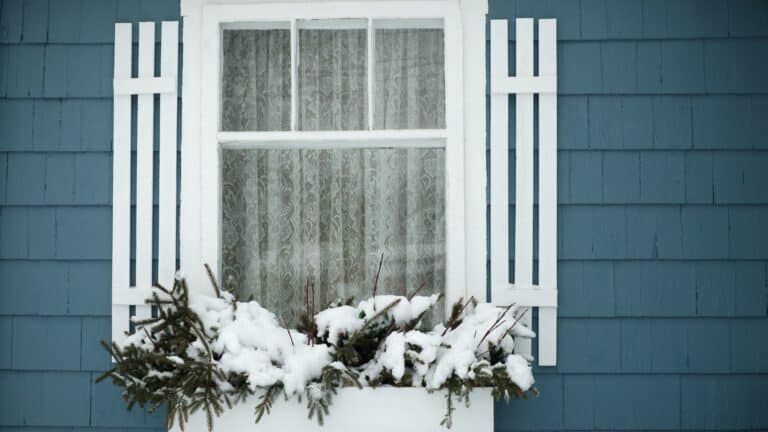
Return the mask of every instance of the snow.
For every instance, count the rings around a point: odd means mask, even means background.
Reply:
[[[254,301],[238,303],[229,293],[223,292],[220,298],[200,295],[190,296],[190,307],[202,320],[212,350],[217,354],[217,366],[225,373],[245,373],[250,389],[255,389],[281,383],[287,396],[301,392],[316,384],[326,366],[346,371],[347,366],[333,359],[334,351],[378,313],[400,328],[418,318],[439,300],[438,295],[408,297],[384,295],[361,301],[356,306],[342,305],[319,312],[315,317],[319,338],[328,342],[312,344],[306,335],[296,330],[283,328],[274,314]],[[496,367],[504,367],[511,381],[525,391],[535,383],[528,359],[513,353],[515,337],[534,337],[535,333],[517,321],[524,310],[503,308],[483,303],[467,309],[460,325],[447,331],[441,323],[431,329],[396,330],[388,335],[371,361],[355,369],[362,376],[361,385],[374,380],[386,369],[398,383],[409,372],[413,385],[437,390],[452,376],[471,379],[477,369],[488,371]],[[151,341],[142,330],[126,339],[125,344],[151,348]],[[507,361],[497,365],[490,365],[488,352],[491,344],[504,352]],[[201,341],[195,341],[185,353],[191,358],[200,358],[208,353]],[[171,361],[181,364],[185,361],[176,355]]]
[[[534,383],[531,367],[525,358],[516,354],[510,354],[506,360],[506,370],[510,380],[516,384],[521,390],[526,391],[530,389]]]

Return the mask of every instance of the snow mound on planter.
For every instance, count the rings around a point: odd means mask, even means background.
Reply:
[[[478,370],[488,373],[503,367],[509,379],[523,391],[530,389],[534,382],[528,359],[513,353],[515,337],[536,337],[532,331],[518,322],[522,311],[483,303],[467,308],[460,322],[447,328],[441,323],[430,329],[421,329],[413,324],[440,300],[439,295],[407,297],[383,295],[361,301],[355,306],[343,305],[329,308],[316,314],[314,318],[318,339],[317,344],[303,332],[282,327],[275,314],[255,302],[237,302],[231,294],[223,291],[219,297],[190,295],[190,308],[198,315],[204,326],[209,345],[216,356],[215,364],[226,374],[245,374],[249,388],[254,390],[280,383],[288,396],[302,392],[318,382],[326,367],[344,371],[352,371],[360,375],[359,385],[368,385],[380,378],[385,371],[398,383],[408,374],[411,385],[435,389],[441,388],[452,375],[462,379],[474,379]],[[352,335],[366,327],[372,319],[383,320],[394,328],[380,343],[373,359],[354,368],[339,361],[333,356]],[[147,348],[152,345],[143,331],[126,338],[124,346],[131,345]],[[187,356],[197,358],[206,351],[199,339],[189,346]],[[492,365],[488,354],[491,349],[502,350],[505,361]]]

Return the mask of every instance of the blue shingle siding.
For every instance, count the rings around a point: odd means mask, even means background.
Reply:
[[[72,430],[162,430],[162,414],[148,415],[140,410],[126,411],[118,390],[109,383],[94,384],[94,379],[112,363],[98,341],[110,339],[112,115],[111,94],[114,22],[123,21],[179,19],[179,0],[0,0],[0,189],[0,427],[1,431]]]
[[[768,169],[768,7],[763,0],[490,0],[491,18],[559,18],[559,257],[560,303],[558,367],[537,370],[541,397],[496,406],[496,430],[723,430],[768,428],[768,344]],[[127,411],[111,383],[94,384],[93,379],[111,363],[97,342],[109,337],[111,229],[112,38],[115,21],[179,19],[178,0],[0,0],[0,377],[0,430],[162,430],[161,415]],[[511,23],[510,58],[514,64],[514,27]],[[514,183],[510,210],[514,211]]]
[[[768,121],[768,2],[709,0],[562,0],[490,0],[490,18],[558,17],[559,141],[559,278],[558,365],[554,368],[537,368],[541,398],[497,405],[495,423],[499,431],[536,430],[767,430],[768,372],[768,224]],[[510,51],[514,53],[514,23],[510,21]],[[514,133],[510,134],[510,146],[514,157]]]

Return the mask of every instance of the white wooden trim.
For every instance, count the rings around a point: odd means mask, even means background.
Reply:
[[[175,93],[177,84],[176,79],[169,77],[140,77],[136,78],[115,79],[113,82],[113,90],[115,95],[130,95],[147,94],[170,93]]]
[[[557,290],[553,287],[546,287],[539,285],[528,285],[509,284],[497,287],[496,286],[494,304],[505,305],[514,304],[521,307],[528,307],[551,308],[556,310],[557,306]]]
[[[367,129],[372,130],[374,127],[374,102],[375,76],[375,39],[374,20],[368,17],[367,36],[367,114],[368,124]]]
[[[557,93],[557,87],[556,76],[519,76],[505,77],[495,76],[491,90],[492,93],[498,93],[506,95],[510,94]]]
[[[491,243],[491,260],[490,267],[492,288],[509,283],[509,246],[508,223],[509,219],[508,186],[508,104],[509,96],[504,94],[491,94],[491,116],[490,121],[491,151],[491,187],[490,194],[491,217],[490,221]],[[507,22],[500,20],[492,20],[491,25],[491,33],[492,41],[490,66],[492,73],[504,72],[508,71],[508,55],[507,44],[500,41],[507,41]],[[492,295],[494,298],[495,290]]]
[[[136,251],[135,255],[136,281],[136,286],[152,286],[152,276],[153,248],[152,236],[153,232],[153,206],[154,148],[153,144],[154,134],[154,99],[152,94],[139,94],[138,99],[136,138],[137,136],[136,203]],[[155,24],[151,22],[140,22],[139,30],[138,77],[154,77],[155,55]],[[135,318],[140,319],[150,318],[151,314],[150,306],[136,305]]]
[[[162,22],[161,47],[161,77],[173,77],[172,81],[174,85],[172,91],[161,94],[160,99],[159,140],[160,149],[159,160],[159,175],[158,262],[158,283],[167,288],[172,287],[176,266],[176,230],[177,226],[176,215],[177,189],[177,97],[176,80],[178,65],[178,22]]]
[[[466,251],[464,176],[463,72],[463,53],[460,12],[455,4],[443,5],[441,12],[444,23],[444,32],[445,47],[444,51],[446,118],[446,131],[448,132],[446,144],[446,279],[445,297],[446,313],[448,313],[453,303],[467,296],[465,259]],[[436,7],[433,3],[425,7]]]
[[[548,307],[542,304],[539,313],[538,335],[543,342],[539,344],[538,362],[543,366],[552,366],[556,365],[557,343],[557,278],[557,95],[552,92],[539,95],[539,259],[539,282],[542,290],[551,290],[555,295],[555,305]],[[556,43],[556,20],[552,19],[539,20],[539,73],[543,75],[556,76],[557,70]]]
[[[200,129],[200,155],[201,161],[199,175],[201,180],[200,191],[200,222],[201,244],[201,261],[197,266],[208,264],[217,279],[220,274],[220,239],[221,235],[220,214],[220,151],[217,139],[220,116],[220,96],[221,40],[219,30],[222,22],[215,11],[220,7],[207,6],[202,18],[201,80],[200,87],[201,96]],[[205,281],[201,285],[189,288],[197,292],[213,294],[213,289],[209,281]]]
[[[111,327],[112,341],[119,343],[124,339],[124,332],[128,329],[129,317],[129,304],[116,304],[115,299],[128,289],[130,282],[130,235],[131,155],[131,95],[114,95],[113,100],[113,199],[112,220],[112,304]],[[114,74],[116,79],[130,78],[132,58],[131,52],[132,38],[132,28],[130,23],[119,23],[115,25]]]
[[[487,210],[486,199],[487,195],[486,162],[486,101],[485,97],[486,81],[486,26],[487,4],[486,0],[460,0],[463,41],[463,80],[464,166],[464,187],[465,277],[466,295],[481,301],[487,300],[486,288],[487,284]]]
[[[316,19],[370,18],[379,19],[415,19],[426,18],[430,19],[441,18],[456,12],[457,2],[444,0],[401,1],[354,1],[288,2],[264,4],[209,4],[203,7],[203,16],[213,18],[222,24],[235,22],[282,21]]]
[[[205,283],[202,254],[201,205],[201,154],[200,121],[202,113],[201,99],[202,47],[202,11],[199,3],[195,9],[190,3],[184,11],[183,31],[182,108],[181,116],[182,120],[181,149],[180,230],[180,266],[190,287],[202,287]]]
[[[361,146],[366,146],[366,142],[390,141],[445,140],[449,135],[446,130],[438,129],[423,129],[421,130],[405,130],[343,131],[299,131],[291,132],[287,131],[249,132],[218,132],[217,136],[220,143],[277,142],[310,142],[315,143],[325,141],[341,142],[350,141],[358,142]]]
[[[533,261],[533,165],[534,161],[533,154],[534,123],[533,118],[533,93],[516,94],[515,153],[516,184],[515,197],[515,234],[514,277],[515,283],[522,285],[528,285],[532,284]],[[528,77],[533,76],[534,57],[533,52],[533,19],[516,19],[516,77]],[[530,354],[531,350],[531,340],[526,338],[517,338],[516,345],[520,352]],[[521,320],[522,324],[530,327],[532,323],[532,314],[526,314]]]
[[[299,39],[296,19],[292,19],[290,22],[290,57],[291,55],[290,66],[291,75],[290,80],[291,92],[290,96],[291,100],[291,108],[290,130],[294,131],[298,130],[298,63],[299,59],[298,42]]]

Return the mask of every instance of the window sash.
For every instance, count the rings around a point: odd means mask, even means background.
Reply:
[[[222,22],[219,38],[223,41],[223,30],[289,30],[290,34],[290,78],[290,122],[289,131],[303,131],[299,126],[299,94],[301,46],[299,31],[304,30],[367,30],[366,63],[366,98],[367,120],[364,128],[350,130],[409,130],[407,129],[375,128],[376,83],[375,79],[376,59],[376,30],[417,29],[439,29],[443,31],[443,50],[446,46],[446,40],[444,17],[439,13],[432,13],[427,17],[403,17],[393,18],[378,16],[371,12],[362,17],[332,18],[316,18],[313,12],[309,17],[293,17],[282,20],[272,19],[268,16],[252,22],[246,21]],[[235,132],[222,127],[224,107],[222,102],[219,107],[220,124],[218,129],[222,132]],[[447,58],[443,57],[444,78],[447,74]],[[221,62],[223,65],[223,42],[221,44]],[[443,94],[448,92],[444,81]],[[221,90],[225,86],[222,80],[219,84]],[[447,102],[443,99],[444,109]]]
[[[199,247],[201,261],[209,264],[217,274],[221,274],[221,150],[224,146],[315,145],[337,141],[373,146],[423,145],[442,146],[446,149],[446,290],[446,306],[467,295],[465,257],[464,159],[463,114],[461,107],[464,91],[461,76],[463,70],[460,27],[460,14],[458,3],[439,0],[421,1],[351,2],[207,5],[203,7],[201,27],[200,87],[200,149],[199,160],[200,186]],[[346,18],[363,18],[371,20],[424,19],[426,23],[436,19],[442,20],[444,33],[445,103],[445,129],[420,130],[296,131],[296,112],[292,113],[292,130],[281,132],[222,132],[220,127],[221,117],[221,67],[223,60],[221,31],[225,27],[290,21],[292,32],[296,32],[296,21],[312,19],[341,19]],[[292,111],[296,110],[296,79],[291,82]],[[369,79],[369,94],[373,92],[373,80]],[[296,38],[292,38],[292,52],[296,49]],[[371,111],[368,123],[373,124]],[[369,32],[374,30],[375,26],[369,25]],[[369,47],[369,57],[374,51]],[[294,61],[290,67],[297,68]]]

